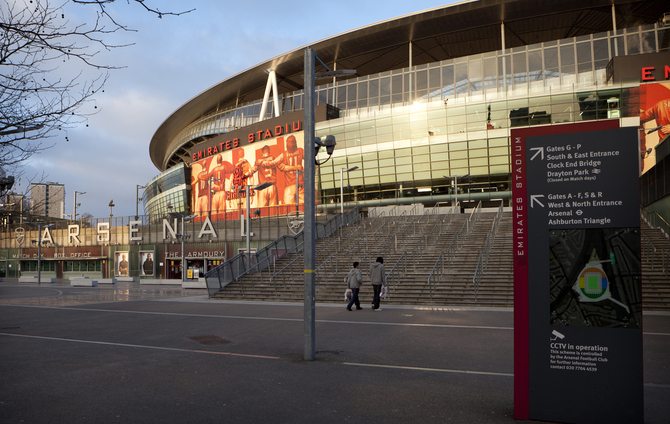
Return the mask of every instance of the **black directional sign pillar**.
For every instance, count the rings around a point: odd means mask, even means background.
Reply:
[[[529,128],[512,131],[513,195],[515,267],[515,418],[572,423],[643,423],[642,320],[640,269],[639,166],[638,127],[619,128],[619,119],[599,122]]]

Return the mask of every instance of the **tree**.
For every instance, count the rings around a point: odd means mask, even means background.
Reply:
[[[0,166],[6,170],[13,165],[19,164],[35,153],[50,146],[44,144],[45,140],[61,134],[67,142],[67,129],[85,123],[86,118],[97,111],[97,106],[88,107],[97,93],[103,90],[110,71],[119,67],[96,62],[96,55],[101,51],[123,46],[106,42],[116,31],[133,31],[122,24],[112,13],[110,7],[116,0],[63,0],[63,5],[53,6],[46,0],[0,0]],[[91,23],[74,23],[69,20],[67,11],[77,7],[94,7],[96,19]],[[177,16],[194,10],[180,12],[164,12],[147,4],[147,0],[125,0],[129,8],[134,5],[160,18],[167,15]]]

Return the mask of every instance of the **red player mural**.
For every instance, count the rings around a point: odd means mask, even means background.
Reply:
[[[304,201],[304,184],[303,180],[304,154],[303,149],[299,147],[303,142],[302,132],[289,135],[277,137],[234,148],[193,163],[192,168],[193,212],[204,219],[211,207],[211,215],[217,219],[237,219],[237,216],[226,216],[226,212],[237,212],[246,209],[246,186],[254,187],[269,182],[270,186],[258,191],[250,190],[250,206],[255,209],[264,209],[263,215],[284,214],[290,210],[281,206],[296,205],[296,196],[301,205]]]

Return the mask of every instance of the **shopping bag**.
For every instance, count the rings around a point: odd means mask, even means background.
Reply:
[[[385,286],[383,286],[381,291],[380,293],[380,297],[381,299],[385,299],[387,295],[387,287]]]
[[[351,301],[352,297],[352,290],[348,288],[348,289],[345,290],[345,302],[347,302]]]

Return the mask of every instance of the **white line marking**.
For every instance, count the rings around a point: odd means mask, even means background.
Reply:
[[[70,307],[63,307],[24,305],[0,304],[0,306],[31,308],[48,309],[71,311],[81,311],[98,312],[119,313],[176,316],[212,318],[252,320],[284,321],[291,322],[304,322],[304,318],[253,317],[203,314],[169,313],[165,312],[131,311]],[[469,329],[498,330],[514,330],[514,327],[492,326],[467,325],[432,324],[414,323],[374,322],[366,322],[338,320],[314,320],[318,323],[347,324],[379,325],[384,326],[398,326],[415,327],[438,328]],[[642,332],[646,336],[670,336],[670,333],[650,332]]]
[[[404,366],[382,365],[376,364],[368,364],[356,363],[344,362],[343,365],[381,368],[410,370],[452,373],[469,374],[486,375],[497,376],[512,377],[515,375],[512,373],[504,373],[488,372],[478,371],[460,370],[456,370],[433,368],[416,367]]]
[[[221,315],[199,314],[173,313],[163,312],[132,311],[69,307],[36,306],[30,305],[4,305],[0,304],[0,306],[6,306],[32,308],[49,309],[72,311],[81,311],[98,312],[119,313],[157,315],[178,316],[212,318],[236,319],[257,320],[283,321],[296,322],[304,322],[303,318],[253,317],[235,316]],[[498,330],[513,330],[513,327],[484,326],[472,325],[427,324],[419,323],[404,323],[382,322],[365,322],[337,320],[314,320],[319,323],[348,324],[380,325],[387,326],[407,326],[412,327],[445,328],[475,329]]]
[[[230,352],[221,352],[198,350],[165,347],[142,345],[97,341],[61,338],[40,336],[5,333],[0,333],[0,336],[8,336],[15,337],[36,339],[56,341],[61,341],[78,343],[103,345],[125,347],[139,348],[181,352],[213,354],[266,359],[280,359],[280,357],[259,355],[234,353]]]

